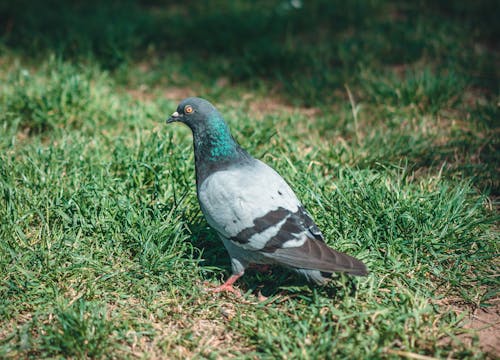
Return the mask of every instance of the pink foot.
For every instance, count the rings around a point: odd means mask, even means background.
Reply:
[[[221,292],[226,291],[231,292],[238,296],[242,296],[238,289],[233,288],[232,284],[244,274],[242,273],[240,274],[234,274],[223,284],[219,286],[212,290],[214,292]]]

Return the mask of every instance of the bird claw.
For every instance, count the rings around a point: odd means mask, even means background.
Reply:
[[[233,288],[233,283],[239,278],[243,275],[243,272],[239,274],[234,274],[231,276],[229,278],[225,283],[219,286],[212,290],[215,293],[224,291],[231,292],[239,297],[241,296],[241,294],[239,290]]]
[[[230,292],[234,294],[239,297],[241,297],[241,292],[233,287],[231,284],[226,284],[226,283],[224,284],[219,286],[212,290],[211,291],[215,293],[224,292]]]

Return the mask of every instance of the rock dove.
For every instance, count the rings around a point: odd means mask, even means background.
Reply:
[[[323,285],[333,272],[344,272],[354,275],[364,276],[368,274],[366,266],[360,261],[350,256],[332,249],[326,245],[322,234],[291,188],[276,171],[264,163],[254,158],[238,144],[232,136],[228,126],[219,112],[210,102],[201,98],[189,97],[182,101],[175,112],[168,118],[167,123],[182,122],[192,130],[194,147],[197,193],[201,209],[209,225],[217,231],[231,259],[232,275],[226,282],[214,290],[236,292],[232,286],[250,264],[277,264],[290,268],[303,275],[310,281]]]

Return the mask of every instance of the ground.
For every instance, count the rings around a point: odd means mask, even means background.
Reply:
[[[495,1],[370,1],[334,1],[190,2],[176,6],[162,1],[78,2],[53,1],[50,6],[22,0],[0,5],[0,323],[0,357],[5,358],[398,358],[421,359],[446,358],[482,359],[499,357],[498,233],[499,157],[499,30]],[[186,96],[203,96],[215,104],[227,121],[235,138],[253,155],[274,167],[290,184],[322,230],[329,245],[365,261],[371,273],[362,279],[337,274],[325,288],[308,284],[285,269],[274,267],[265,272],[250,270],[236,284],[242,295],[210,293],[230,275],[230,261],[218,238],[202,216],[196,198],[192,144],[189,130],[179,124],[168,125],[164,122]]]

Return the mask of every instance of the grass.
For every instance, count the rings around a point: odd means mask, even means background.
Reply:
[[[479,359],[497,356],[463,325],[468,313],[478,309],[494,309],[498,298],[498,146],[498,24],[489,1],[397,3],[385,1],[355,2],[219,2],[217,7],[201,2],[173,6],[160,1],[134,2],[25,4],[21,2],[1,4],[0,79],[0,358],[391,358],[423,356]],[[314,287],[279,267],[266,274],[250,271],[237,284],[246,296],[218,295],[205,291],[229,276],[229,260],[215,233],[208,226],[197,205],[191,138],[188,129],[163,123],[182,97],[197,94],[213,101],[225,116],[240,144],[278,170],[297,192],[333,247],[362,259],[372,272],[366,279],[338,275],[327,287]],[[269,299],[257,301],[259,291]]]

